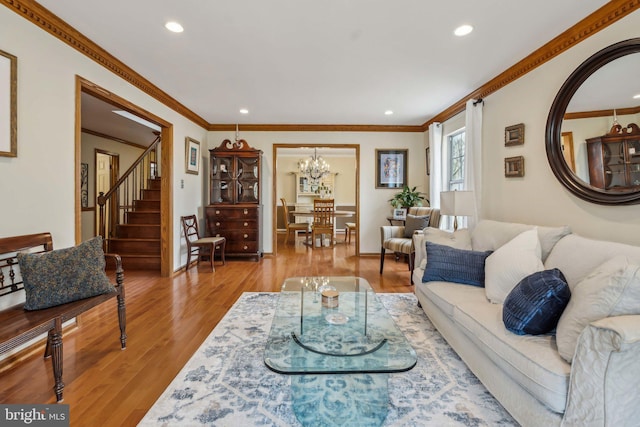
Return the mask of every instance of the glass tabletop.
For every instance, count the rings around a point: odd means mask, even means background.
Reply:
[[[411,369],[417,361],[415,352],[377,297],[366,279],[355,277],[297,277],[287,279],[282,286],[271,329],[264,352],[264,363],[273,371],[289,374],[402,372]]]

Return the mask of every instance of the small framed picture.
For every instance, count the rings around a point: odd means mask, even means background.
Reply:
[[[376,188],[401,188],[405,186],[407,182],[407,158],[408,150],[404,149],[398,150],[382,150],[376,149]]]
[[[406,220],[407,209],[405,208],[396,208],[394,209],[393,210],[393,219],[396,220]]]
[[[189,137],[186,137],[185,140],[186,151],[185,156],[186,164],[185,168],[187,173],[194,174],[199,174],[200,164],[200,142],[197,141]]]
[[[505,158],[505,177],[524,177],[524,157],[522,156],[513,157]]]
[[[0,51],[0,156],[7,157],[17,157],[17,57],[1,50]]]
[[[520,145],[524,144],[524,125],[525,124],[521,123],[516,125],[505,127],[505,146],[509,146]]]

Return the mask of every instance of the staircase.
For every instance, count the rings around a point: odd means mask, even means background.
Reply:
[[[159,177],[154,179],[149,179],[145,189],[140,190],[140,199],[133,200],[132,208],[124,213],[124,222],[116,225],[114,236],[110,238],[108,244],[110,252],[121,255],[124,270],[160,270],[161,264],[160,258],[161,246],[160,208],[161,188],[161,181]]]

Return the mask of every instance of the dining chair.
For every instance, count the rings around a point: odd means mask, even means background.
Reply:
[[[221,236],[201,238],[198,229],[198,221],[196,215],[191,215],[187,216],[181,216],[181,222],[187,246],[187,257],[185,271],[189,270],[192,253],[196,255],[198,264],[204,255],[208,255],[210,260],[211,270],[215,272],[214,261],[215,249],[220,247],[221,258],[223,265],[226,264],[225,257],[226,238]]]
[[[357,233],[357,227],[356,223],[352,222],[346,222],[345,225],[345,242],[350,245],[351,239],[351,233],[353,232]]]
[[[294,236],[294,242],[298,231],[304,231],[306,240],[308,241],[309,233],[309,223],[307,222],[295,223],[297,222],[290,222],[290,217],[287,203],[284,198],[280,198],[283,208],[286,229],[286,233],[285,244],[288,243],[289,237],[292,232]]]
[[[312,246],[315,246],[316,235],[330,234],[330,246],[333,246],[334,242],[334,234],[335,230],[334,223],[334,214],[335,208],[334,199],[314,199],[313,216],[313,222],[311,228],[312,236]]]

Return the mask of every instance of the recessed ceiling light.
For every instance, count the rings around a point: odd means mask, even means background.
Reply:
[[[387,110],[383,113],[386,115],[392,115],[394,114],[392,110]]]
[[[633,99],[640,99],[640,94],[637,94],[633,96]]]
[[[177,33],[180,33],[184,31],[184,28],[178,23],[174,21],[170,21],[165,24],[165,28],[166,28],[170,31]]]
[[[467,35],[473,31],[473,27],[470,25],[465,24],[458,27],[454,30],[454,34],[457,36],[463,36]]]
[[[242,114],[248,114],[249,112],[249,110],[245,108],[243,108],[238,111]]]

